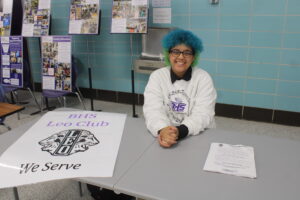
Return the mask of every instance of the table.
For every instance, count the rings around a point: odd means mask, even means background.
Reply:
[[[102,187],[109,189],[114,190],[114,186],[119,180],[136,161],[141,158],[143,154],[155,141],[154,137],[150,134],[149,134],[147,130],[143,119],[138,118],[134,118],[127,116],[126,120],[123,134],[115,166],[114,171],[113,177],[109,178],[77,178],[79,181]]]
[[[275,138],[259,135],[231,132],[215,129],[210,129],[199,135],[190,137],[180,142],[176,147],[169,149],[161,148],[157,143],[153,143],[151,146],[135,164],[130,169],[115,186],[115,190],[146,199],[166,199],[170,200],[195,199],[209,199],[213,200],[226,199],[236,199],[251,200],[255,199],[274,200],[294,200],[300,198],[300,142],[281,138]],[[203,171],[204,164],[209,150],[211,142],[219,142],[233,144],[241,144],[254,147],[257,173],[257,179],[253,179]]]
[[[25,109],[25,108],[26,107],[17,105],[1,102],[0,103],[0,117],[6,117],[13,114]]]
[[[149,134],[147,130],[143,119],[139,118],[134,118],[127,116],[125,124],[124,130],[121,141],[115,166],[114,171],[113,177],[105,178],[93,178],[89,177],[83,178],[77,178],[78,181],[92,184],[100,187],[104,187],[108,189],[112,189],[117,182],[126,172],[142,155],[151,145],[151,144],[155,142],[155,138],[150,134]],[[0,135],[0,155],[12,144],[28,130],[39,118],[35,119],[17,128],[7,132]],[[76,109],[62,108],[56,110],[61,111],[66,110],[71,111]]]
[[[107,178],[77,178],[76,180],[142,198],[149,199],[175,200],[190,199],[209,199],[213,200],[226,199],[239,199],[248,200],[253,199],[276,200],[291,200],[298,199],[300,195],[300,156],[298,155],[300,151],[300,142],[286,139],[260,135],[225,131],[218,129],[211,129],[206,131],[199,135],[186,138],[178,143],[175,147],[167,149],[159,146],[154,137],[149,134],[144,124],[144,120],[135,118],[127,117],[124,131],[120,146],[113,177]],[[203,168],[211,142],[219,142],[233,144],[241,144],[254,147],[257,173],[257,179],[253,179],[203,171]],[[0,134],[0,155],[6,149],[28,129],[38,119],[4,134]]]

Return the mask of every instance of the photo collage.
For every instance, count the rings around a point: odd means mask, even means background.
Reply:
[[[99,21],[99,1],[81,0],[72,0],[71,3],[70,11],[69,32],[71,34],[96,34],[98,33]]]
[[[42,62],[43,64],[42,69],[42,73],[43,77],[47,77],[43,79],[43,89],[52,89],[60,91],[71,91],[72,88],[71,83],[71,61],[67,62],[61,62],[59,58],[61,56],[59,50],[59,42],[42,42]]]
[[[147,25],[148,11],[148,7],[147,0],[143,1],[124,0],[122,1],[118,0],[114,0],[113,2],[112,13],[112,23],[111,32],[114,33],[147,33]]]
[[[11,27],[11,13],[6,13],[0,12],[0,36],[8,36],[10,35]]]
[[[22,38],[21,36],[12,36],[10,37],[1,37],[1,69],[2,67],[1,74],[1,84],[14,86],[21,87],[22,87],[23,81],[23,67]]]
[[[39,3],[42,3],[43,0],[25,0],[24,5],[23,29],[26,28],[31,30],[22,30],[23,34],[21,35],[30,36],[39,36],[48,35],[49,33],[50,12],[50,7],[48,8],[39,9]],[[25,35],[24,32],[25,32],[27,33]]]

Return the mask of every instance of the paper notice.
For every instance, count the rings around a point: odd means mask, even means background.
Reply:
[[[132,2],[131,2],[133,6],[147,5],[145,4],[147,4],[147,0],[132,0]]]
[[[256,178],[256,172],[254,156],[254,151],[253,147],[240,145],[233,145],[221,143],[212,143],[203,169],[207,171],[217,172],[227,174],[239,176],[251,178]]]
[[[43,76],[42,80],[43,82],[42,81],[43,87],[43,89],[54,90],[55,88],[55,77],[47,76]]]
[[[160,23],[167,24],[171,24],[171,8],[153,8],[153,23]]]
[[[24,24],[23,22],[22,29],[22,36],[33,36],[33,34],[34,24]]]
[[[2,45],[4,43],[9,43],[10,39],[9,37],[1,37],[1,41]]]
[[[126,19],[112,19],[112,33],[126,33]]]
[[[171,7],[171,0],[152,0],[152,7]]]
[[[9,66],[10,64],[10,56],[8,55],[2,55],[2,65]]]
[[[2,78],[10,78],[10,68],[3,68],[2,71]]]
[[[59,42],[58,45],[58,62],[65,63],[71,63],[71,43],[69,42]]]
[[[72,34],[72,33],[75,34],[79,34],[81,33],[82,21],[83,20],[70,20],[69,25],[69,33]]]
[[[50,9],[51,3],[51,1],[49,0],[39,0],[38,10],[39,9]]]

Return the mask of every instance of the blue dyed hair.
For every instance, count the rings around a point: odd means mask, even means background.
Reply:
[[[164,50],[164,54],[165,60],[166,65],[170,65],[169,55],[169,51],[174,47],[181,44],[184,44],[192,49],[194,54],[194,60],[191,66],[195,66],[197,64],[200,53],[203,51],[202,40],[190,31],[179,29],[177,29],[170,32],[164,37],[162,41],[162,45]]]

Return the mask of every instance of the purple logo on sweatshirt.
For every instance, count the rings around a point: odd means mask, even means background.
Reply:
[[[183,112],[186,106],[187,105],[180,100],[181,99],[175,98],[175,101],[171,101],[172,105],[172,110],[176,112]]]

